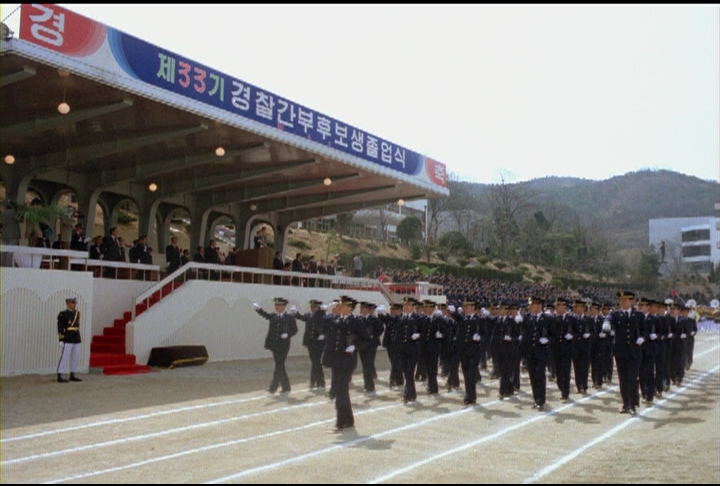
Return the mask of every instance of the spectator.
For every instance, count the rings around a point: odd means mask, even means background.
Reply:
[[[362,277],[363,263],[362,259],[359,253],[357,254],[356,254],[352,261],[352,276],[355,277]]]
[[[304,272],[304,265],[301,259],[301,253],[296,253],[296,257],[292,262],[291,271],[294,272],[300,272],[300,273]],[[292,286],[301,286],[301,281],[299,277],[293,275],[292,282]]]

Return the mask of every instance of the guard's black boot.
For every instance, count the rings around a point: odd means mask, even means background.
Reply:
[[[76,377],[74,373],[70,373],[70,376],[69,381],[77,382],[81,382],[82,380],[80,378]]]
[[[69,381],[63,377],[62,374],[58,373],[57,378],[57,382],[60,383],[66,383]]]

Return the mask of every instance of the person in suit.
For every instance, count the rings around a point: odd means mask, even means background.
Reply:
[[[81,223],[77,223],[74,227],[71,237],[70,246],[70,250],[81,251],[87,251],[88,243],[88,239],[83,231],[83,226]]]
[[[88,255],[89,259],[95,260],[99,260],[103,259],[102,247],[102,243],[103,237],[97,234],[92,240],[92,242],[88,250]]]
[[[275,364],[273,376],[268,390],[271,394],[276,392],[280,385],[282,393],[289,393],[291,388],[285,365],[286,360],[290,347],[291,339],[298,331],[296,320],[293,314],[295,310],[294,306],[290,309],[290,313],[284,312],[288,302],[285,298],[278,297],[273,300],[275,309],[273,313],[266,312],[257,303],[253,303],[253,307],[258,314],[269,321],[269,326],[264,345],[264,348],[272,352]]]
[[[167,273],[171,274],[181,266],[180,252],[179,248],[177,244],[178,238],[174,236],[170,240],[170,244],[166,246],[165,253],[166,257],[167,269]]]
[[[118,230],[117,227],[112,227],[103,239],[102,246],[103,261],[117,262],[121,261],[121,253],[117,234]],[[116,269],[112,267],[106,267],[104,272],[106,278],[115,278],[116,274]]]
[[[57,382],[61,383],[74,382],[81,382],[82,380],[75,375],[81,350],[80,317],[80,313],[76,308],[78,298],[70,297],[65,300],[66,304],[66,309],[60,312],[57,317],[58,340],[62,353],[57,368]],[[64,378],[64,374],[68,367],[69,362],[69,379]]]
[[[291,270],[292,272],[305,273],[305,268],[301,258],[301,253],[296,253],[296,258],[292,261]],[[292,286],[301,286],[302,280],[296,276],[292,276]]]
[[[613,351],[617,368],[619,385],[623,404],[620,413],[635,415],[639,402],[639,385],[638,381],[640,364],[642,353],[641,347],[645,340],[643,333],[644,327],[644,315],[633,307],[635,293],[626,291],[619,291],[617,294],[620,308],[611,315],[611,322],[615,332],[615,339]]]
[[[325,319],[326,313],[322,308],[323,302],[313,299],[309,303],[311,311],[305,314],[296,313],[295,318],[305,323],[305,329],[302,343],[308,350],[311,365],[310,376],[310,389],[324,389],[326,385],[322,363],[322,357],[325,346]]]
[[[533,408],[540,411],[544,410],[546,399],[546,369],[548,358],[548,346],[552,336],[549,316],[543,310],[544,299],[533,295],[528,300],[528,313],[525,317],[526,326],[523,340],[526,344],[525,352],[527,353],[528,370],[534,403]]]
[[[220,264],[219,252],[214,239],[210,239],[204,255],[205,259],[205,263],[214,264]]]

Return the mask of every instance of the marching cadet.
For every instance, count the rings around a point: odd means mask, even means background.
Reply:
[[[665,335],[663,340],[663,386],[659,389],[663,392],[670,392],[671,376],[672,351],[674,334],[673,334],[675,326],[674,322],[675,318],[672,314],[672,307],[673,303],[672,299],[665,299],[665,306],[664,318],[665,330]]]
[[[506,315],[501,316],[496,319],[493,328],[494,335],[492,339],[493,343],[496,366],[495,369],[499,375],[499,398],[502,399],[510,397],[514,394],[513,373],[513,365],[517,363],[519,372],[519,360],[515,360],[518,353],[518,341],[519,335],[516,321],[519,317],[521,323],[523,318],[519,314],[514,317]],[[509,303],[507,306],[509,313],[516,309],[516,305]]]
[[[465,385],[465,394],[463,402],[466,406],[476,404],[477,400],[477,394],[476,387],[478,375],[478,369],[480,358],[480,343],[483,337],[484,333],[479,316],[475,312],[475,302],[471,301],[466,301],[462,303],[463,314],[459,322],[456,338],[456,343],[459,354]]]
[[[356,348],[355,344],[359,335],[359,327],[352,314],[354,308],[357,302],[350,297],[341,296],[337,304],[332,305],[329,309],[332,314],[326,321],[326,338],[327,342],[322,363],[332,369],[332,388],[335,397],[336,419],[335,430],[340,431],[354,427],[354,417],[349,392],[349,387],[353,371],[356,365],[356,359],[354,355]],[[337,313],[334,312],[337,306]]]
[[[685,362],[685,347],[687,336],[687,320],[683,315],[683,306],[675,303],[671,307],[671,321],[670,321],[672,337],[671,345],[670,368],[670,378],[673,385],[680,386],[684,378]]]
[[[527,344],[528,371],[531,384],[534,403],[533,408],[543,411],[545,406],[546,398],[546,366],[548,359],[548,346],[551,336],[550,317],[543,312],[543,299],[533,296],[528,299],[528,313],[525,317],[526,324],[524,340]]]
[[[668,384],[666,361],[666,353],[668,326],[668,317],[665,303],[657,300],[652,300],[650,306],[650,312],[653,317],[655,330],[657,337],[655,341],[657,349],[657,353],[655,357],[655,383],[654,385],[655,397],[662,398],[662,393],[667,382]],[[649,334],[648,339],[653,339]]]
[[[697,312],[694,307],[695,300],[690,300],[686,304],[690,311],[687,317],[687,335],[685,357],[685,370],[689,371],[693,363],[695,336],[697,333]]]
[[[604,378],[608,375],[605,370],[605,350],[608,346],[606,341],[611,340],[609,335],[610,327],[610,323],[600,312],[600,305],[597,301],[590,304],[589,314],[592,321],[592,331],[593,337],[591,341],[591,373],[594,389],[598,389],[602,388]]]
[[[357,348],[363,369],[364,389],[365,393],[375,393],[375,380],[377,376],[375,363],[377,348],[380,344],[380,336],[383,331],[383,326],[378,317],[374,313],[376,308],[375,304],[368,302],[360,302],[360,314],[357,318],[358,324],[364,328],[364,332],[358,341]]]
[[[423,311],[424,315],[420,317],[420,332],[421,336],[419,340],[423,343],[421,348],[420,361],[424,363],[427,374],[427,393],[431,395],[439,393],[437,380],[438,368],[438,361],[444,336],[442,330],[444,319],[442,316],[442,311],[438,310],[434,301],[430,300],[423,300]]]
[[[74,382],[81,382],[82,380],[75,375],[81,350],[80,319],[80,312],[76,309],[77,303],[77,298],[73,297],[69,297],[65,299],[66,309],[60,312],[57,317],[57,325],[59,345],[61,348],[61,356],[57,368],[57,382],[61,383]],[[69,379],[65,379],[63,375],[68,365],[69,360]]]
[[[585,312],[587,305],[584,301],[576,300],[573,303],[573,312],[576,323],[574,332],[576,338],[574,342],[572,356],[575,381],[576,387],[579,394],[587,394],[588,378],[590,367],[590,356],[592,339],[593,335],[592,330],[593,320]]]
[[[614,355],[618,372],[618,378],[623,405],[619,413],[635,415],[637,406],[639,406],[638,379],[640,362],[642,352],[641,347],[645,340],[643,335],[644,323],[644,317],[642,313],[633,308],[634,293],[620,290],[617,294],[620,308],[612,314],[611,321],[615,330]]]
[[[403,386],[404,380],[402,369],[401,353],[398,344],[397,331],[399,327],[399,320],[402,313],[403,305],[398,303],[394,303],[390,305],[390,312],[386,314],[384,312],[379,315],[384,326],[384,331],[382,341],[382,346],[387,350],[388,358],[390,362],[389,385],[391,389],[395,389],[396,387]]]
[[[253,303],[253,307],[258,314],[269,321],[269,326],[265,341],[264,347],[272,352],[275,364],[273,376],[268,390],[271,394],[277,391],[279,385],[282,393],[289,393],[291,388],[285,365],[285,362],[289,351],[291,339],[298,331],[295,317],[290,313],[286,313],[285,310],[288,300],[278,297],[273,300],[275,308],[275,313],[269,313],[262,309],[257,303]],[[294,311],[294,307],[290,311]]]
[[[446,342],[448,374],[446,385],[449,392],[460,390],[459,367],[460,369],[460,355],[457,340],[457,336],[459,329],[459,323],[462,318],[462,314],[456,309],[454,305],[450,304],[443,311],[446,321]]]
[[[303,336],[303,346],[307,347],[311,363],[310,380],[310,389],[325,389],[325,383],[324,373],[322,365],[322,356],[325,346],[324,324],[326,313],[322,308],[323,302],[313,299],[309,301],[310,308],[310,312],[305,314],[295,313],[296,319],[305,322],[305,330]]]
[[[553,322],[553,333],[555,337],[552,341],[554,344],[552,351],[555,362],[555,366],[557,381],[557,385],[563,400],[568,400],[570,391],[571,361],[573,350],[575,337],[574,332],[576,320],[567,310],[567,299],[563,298],[557,298],[555,304],[555,314]]]
[[[512,372],[512,382],[514,392],[519,392],[521,384],[521,367],[526,357],[523,346],[523,340],[525,332],[524,315],[527,314],[527,308],[521,305],[518,309],[516,314],[513,318],[515,330],[517,337],[517,343],[515,347],[515,352],[513,357]]]
[[[604,349],[604,368],[605,374],[604,379],[608,384],[612,384],[612,380],[614,365],[613,353],[614,351],[615,329],[613,328],[612,319],[610,319],[612,312],[612,306],[604,302],[601,309],[601,314],[609,323],[610,327],[607,333],[609,338],[605,343],[606,347]]]
[[[648,337],[642,347],[642,355],[640,369],[640,389],[644,403],[651,404],[655,395],[657,372],[656,366],[660,352],[659,334],[659,317],[654,312],[658,303],[652,300],[643,297],[638,300],[638,310],[644,314],[644,330],[643,335]]]
[[[396,335],[399,345],[401,356],[402,368],[405,384],[403,391],[403,403],[414,403],[417,398],[415,379],[415,374],[417,363],[419,356],[420,323],[418,317],[414,312],[417,302],[414,298],[405,297],[403,304],[403,313],[399,320],[399,324]]]
[[[415,379],[416,383],[425,381],[427,378],[427,372],[426,363],[422,358],[424,352],[425,342],[424,334],[423,336],[421,332],[421,337],[419,338],[417,343],[418,351],[418,361],[416,366]],[[424,307],[424,302],[415,300],[414,302],[415,306],[414,313],[418,321],[418,328],[420,331],[421,324],[424,319],[425,314]]]

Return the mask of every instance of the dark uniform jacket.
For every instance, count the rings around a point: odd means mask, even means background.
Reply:
[[[467,315],[455,314],[460,318],[457,319],[458,325],[455,338],[456,345],[455,348],[458,352],[464,355],[471,355],[475,353],[480,353],[480,343],[486,336],[484,322],[478,314]],[[480,335],[480,341],[474,341],[472,337],[476,334]]]
[[[326,330],[326,344],[322,362],[323,366],[328,367],[340,367],[353,368],[355,365],[355,352],[345,352],[349,345],[355,346],[362,332],[355,316],[349,315],[347,316],[328,316],[325,320],[324,326]]]
[[[552,333],[550,325],[550,317],[544,313],[538,314],[528,314],[525,318],[526,325],[525,334],[522,342],[525,343],[523,349],[528,358],[544,359],[547,358],[547,347],[549,343],[544,344],[540,342],[540,338],[552,339]]]
[[[641,354],[641,347],[637,344],[637,338],[644,337],[644,315],[632,307],[630,314],[626,311],[620,310],[613,312],[611,316],[611,324],[615,332],[615,338],[613,352],[615,356],[623,358],[639,358]]]
[[[269,327],[264,346],[268,350],[277,352],[288,351],[290,346],[290,338],[295,335],[298,331],[296,320],[294,316],[285,312],[280,314],[276,313],[269,313],[262,309],[257,309],[258,314],[269,320]],[[284,339],[280,336],[287,333],[288,337]]]
[[[57,320],[58,338],[60,342],[69,343],[80,343],[81,339],[79,326],[80,324],[80,311],[67,309],[58,314]]]
[[[315,346],[324,347],[324,340],[318,340],[318,336],[325,334],[325,319],[326,315],[325,311],[319,309],[312,313],[297,314],[296,318],[306,323],[305,324],[305,331],[304,331],[302,344],[306,347]]]

